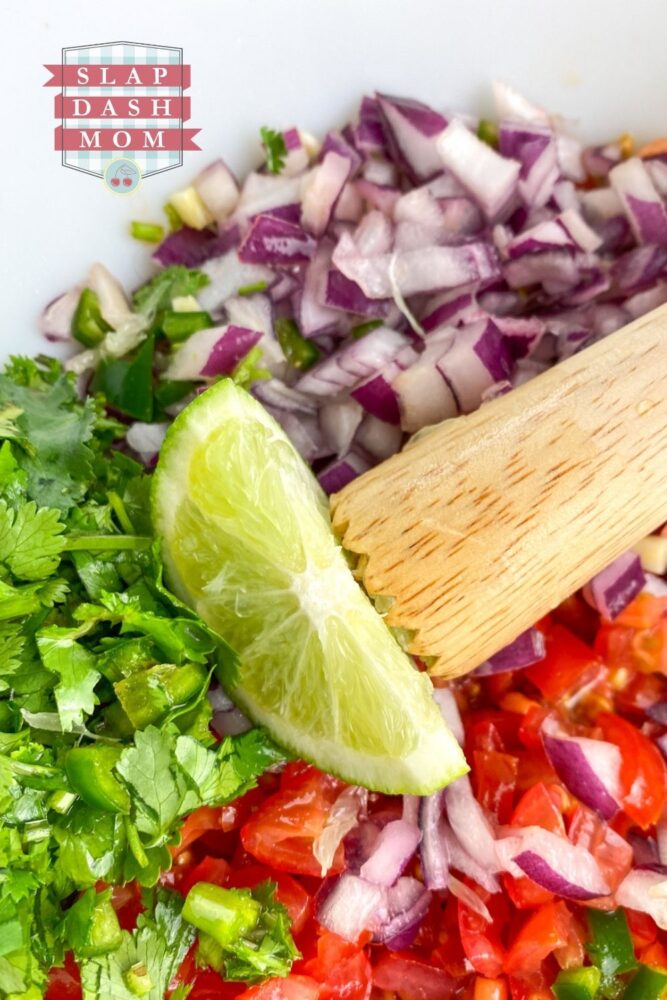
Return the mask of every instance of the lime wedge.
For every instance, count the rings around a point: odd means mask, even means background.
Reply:
[[[443,722],[427,677],[416,670],[353,577],[331,531],[326,496],[280,427],[255,399],[226,379],[204,392],[177,417],[164,442],[153,483],[153,509],[170,585],[241,655],[238,681],[230,694],[256,723],[266,726],[279,744],[350,782],[389,793],[427,794],[461,776],[467,768],[459,745]]]

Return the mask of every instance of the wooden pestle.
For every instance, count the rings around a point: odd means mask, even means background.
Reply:
[[[467,416],[442,422],[404,450],[358,478],[330,499],[334,528],[347,549],[361,556],[359,570],[368,593],[394,598],[385,620],[412,633],[410,652],[431,659],[431,674],[452,677],[468,672],[510,642],[635,543],[667,520],[667,304]]]

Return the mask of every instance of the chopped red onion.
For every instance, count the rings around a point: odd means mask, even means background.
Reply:
[[[479,139],[460,121],[460,120],[454,119],[437,140],[437,149],[443,164],[472,195],[490,220],[496,219],[510,203],[516,191],[521,166],[519,162],[501,156]]]
[[[496,846],[498,857],[503,866],[516,877],[524,874],[543,888],[567,899],[580,900],[594,899],[609,894],[610,888],[592,854],[583,847],[571,844],[564,837],[539,827],[529,826],[513,829],[512,834],[498,840]]]
[[[237,182],[234,176],[222,159],[217,159],[208,165],[193,181],[193,187],[213,217],[219,221],[226,219],[234,211],[239,199],[239,191]]]
[[[154,461],[164,440],[169,424],[165,423],[149,423],[135,422],[128,428],[125,439],[127,443],[138,455],[144,464],[149,464]]]
[[[320,924],[328,930],[351,942],[357,942],[364,931],[374,930],[378,923],[378,916],[385,908],[386,890],[355,875],[343,874],[336,881],[332,889],[320,904],[317,911],[317,918]]]
[[[384,460],[397,452],[400,448],[403,437],[401,428],[379,419],[368,412],[364,417],[354,436],[354,442],[375,459]]]
[[[334,152],[339,156],[347,158],[350,162],[350,176],[353,177],[361,167],[362,163],[362,158],[354,147],[344,136],[340,131],[332,130],[327,133],[324,139],[320,153],[320,159],[324,158],[328,152]]]
[[[212,258],[218,257],[236,246],[240,240],[238,226],[231,226],[216,234],[208,229],[197,230],[186,226],[182,227],[166,236],[154,252],[153,257],[156,261],[164,266],[179,264],[190,268],[197,267]]]
[[[303,181],[302,176],[290,177],[283,175],[265,174],[252,172],[246,178],[243,184],[238,204],[233,218],[245,219],[250,218],[260,213],[283,206],[290,205],[300,202]]]
[[[642,569],[640,560],[636,553],[631,551],[624,554],[590,580],[583,592],[589,602],[604,617],[611,620],[615,619],[643,588],[645,584],[645,575]]]
[[[481,806],[475,797],[468,775],[455,781],[445,789],[445,799],[449,824],[461,847],[474,859],[492,872],[498,870],[496,850],[496,840],[491,826]]]
[[[637,242],[655,244],[662,247],[667,247],[667,211],[642,160],[637,157],[633,157],[614,167],[609,174],[609,179],[613,189],[620,199]]]
[[[67,292],[53,300],[46,306],[41,316],[39,326],[41,332],[50,342],[67,342],[71,340],[71,330],[72,322],[80,297],[82,290],[80,286],[76,286]]]
[[[335,268],[330,270],[327,276],[324,305],[333,309],[342,310],[352,314],[380,319],[386,317],[390,307],[390,300],[369,299],[359,286]]]
[[[287,151],[281,171],[281,176],[294,177],[305,171],[309,164],[310,157],[297,128],[291,128],[282,132]]]
[[[433,689],[433,697],[438,705],[443,719],[460,745],[464,745],[465,737],[464,728],[461,716],[455,696],[450,687],[438,687]]]
[[[385,900],[383,910],[378,914],[374,929],[374,941],[385,943],[388,949],[397,951],[402,950],[411,944],[421,923],[429,908],[431,895],[419,880],[409,877],[401,877],[395,885],[385,890]]]
[[[320,165],[314,168],[302,198],[301,223],[305,228],[319,237],[324,233],[329,223],[337,201],[350,174],[352,165],[349,157],[330,150],[325,155]]]
[[[427,180],[440,172],[442,168],[436,142],[437,137],[447,125],[447,121],[442,115],[418,101],[381,94],[376,94],[377,103],[385,125],[385,134],[396,159],[416,181]]]
[[[386,886],[392,886],[403,872],[414,854],[421,839],[421,833],[417,826],[402,819],[398,819],[387,824],[380,833],[372,853],[359,870],[361,877],[375,884]]]
[[[621,795],[620,780],[621,754],[614,744],[601,740],[570,736],[563,730],[555,719],[546,718],[541,731],[544,748],[550,763],[569,791],[587,805],[594,809],[605,819],[610,820],[619,809],[619,800]]]
[[[351,399],[333,400],[329,402],[325,402],[319,412],[320,424],[325,440],[331,447],[333,452],[340,456],[350,449],[353,440],[364,416],[361,406],[355,401]]]
[[[391,185],[381,185],[365,178],[358,178],[354,183],[355,189],[362,199],[375,209],[390,216],[393,211],[394,207],[400,196],[400,189]]]
[[[397,395],[384,374],[380,373],[362,383],[356,388],[352,390],[351,395],[368,413],[389,424],[398,425],[400,421],[400,416]]]
[[[347,834],[357,826],[360,812],[365,811],[368,795],[368,791],[357,786],[348,786],[337,797],[330,810],[323,830],[313,841],[313,855],[320,864],[322,877],[326,875],[331,867],[338,848]]]
[[[315,252],[316,242],[313,237],[298,225],[268,214],[260,214],[255,217],[238,250],[239,259],[245,263],[263,264],[275,266],[280,265],[286,266],[308,262]]]
[[[239,259],[236,250],[231,250],[221,256],[214,257],[204,263],[201,269],[209,278],[209,284],[198,291],[197,297],[202,309],[212,312],[219,307],[230,297],[236,295],[239,289],[259,283],[273,284],[274,272],[264,265],[243,263]]]
[[[360,340],[349,342],[332,355],[319,363],[302,375],[297,384],[299,390],[318,396],[329,396],[339,389],[349,389],[386,367],[408,343],[407,339],[396,331],[384,326],[373,330]]]
[[[369,469],[372,465],[367,456],[358,450],[352,449],[333,461],[318,473],[317,478],[325,492],[329,494],[337,492],[358,476]]]
[[[546,646],[543,633],[537,629],[531,628],[518,636],[514,641],[484,662],[473,672],[474,676],[488,676],[523,669],[543,659],[546,653]]]
[[[398,398],[402,429],[411,433],[415,432],[427,426],[458,414],[457,401],[450,387],[437,367],[438,362],[448,349],[450,342],[441,340],[428,345],[416,363],[395,378],[392,386]]]
[[[333,246],[326,240],[321,240],[315,253],[307,267],[302,291],[298,297],[298,307],[297,312],[300,331],[306,337],[312,337],[325,332],[336,326],[340,319],[340,312],[323,304],[326,300],[327,279],[330,272]]]
[[[178,349],[174,354],[164,377],[171,380],[187,381],[229,374],[250,349],[260,341],[262,336],[261,332],[231,325],[199,330],[190,336]]]
[[[253,728],[253,722],[246,717],[238,707],[234,706],[232,708],[224,711],[215,711],[210,725],[218,737],[223,738],[239,735]]]
[[[667,868],[656,866],[634,868],[625,878],[616,891],[614,897],[617,904],[639,912],[648,914],[662,930],[667,930]]]
[[[449,852],[445,829],[445,823],[443,814],[444,798],[444,789],[422,799],[419,814],[419,824],[422,836],[420,848],[420,855],[425,886],[432,890],[442,890],[447,888],[449,883]]]
[[[239,362],[261,339],[261,332],[236,326],[231,324],[224,328],[224,332],[214,344],[201,371],[201,375],[211,377],[230,374]]]
[[[480,405],[483,391],[495,382],[509,378],[512,368],[512,360],[508,345],[495,323],[488,319],[460,328],[456,333],[448,349],[437,362],[438,370],[446,381],[462,413],[470,413]]]
[[[453,896],[454,896],[470,910],[480,916],[489,924],[492,922],[492,917],[488,909],[477,893],[450,873],[449,878],[448,887]]]
[[[494,855],[493,863],[489,863],[487,859],[480,861],[474,858],[466,851],[450,828],[445,824],[443,831],[451,868],[467,876],[489,892],[496,893],[500,891],[500,885],[493,873],[497,867],[497,860]]]

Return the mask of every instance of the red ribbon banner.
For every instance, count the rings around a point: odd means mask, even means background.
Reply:
[[[156,96],[131,97],[127,96],[65,96],[57,94],[54,101],[56,118],[69,119],[102,119],[111,121],[115,118],[168,119],[180,119],[186,121],[190,119],[190,97]]]
[[[190,87],[190,64],[139,64],[135,65],[115,64],[80,64],[75,65],[45,64],[45,68],[53,75],[43,86],[52,87],[179,87],[186,89]]]
[[[200,129],[167,129],[153,128],[139,129],[111,128],[107,127],[79,129],[57,126],[55,130],[55,149],[69,151],[86,151],[93,150],[116,151],[120,154],[126,151],[136,151],[163,150],[174,151],[181,150],[188,151],[201,150],[194,140]]]

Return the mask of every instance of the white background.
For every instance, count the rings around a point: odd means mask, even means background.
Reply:
[[[659,0],[421,0],[105,0],[0,0],[4,41],[0,58],[3,140],[0,161],[0,270],[2,277],[0,352],[34,352],[42,347],[35,329],[40,308],[52,297],[84,277],[90,261],[102,260],[131,287],[149,272],[148,252],[125,235],[130,218],[161,220],[160,208],[170,190],[183,186],[210,158],[222,154],[235,169],[242,171],[258,160],[258,127],[297,125],[317,133],[345,121],[362,92],[376,89],[421,98],[440,109],[456,108],[484,111],[489,106],[488,80],[504,77],[534,99],[578,122],[581,133],[602,140],[628,128],[641,138],[667,132],[667,5]],[[145,181],[138,192],[124,199],[106,190],[101,181],[62,167],[53,146],[53,99],[58,90],[42,86],[48,76],[42,64],[59,62],[61,47],[116,40],[180,46],[192,68],[192,127],[200,127],[201,153],[185,153],[185,167]]]

